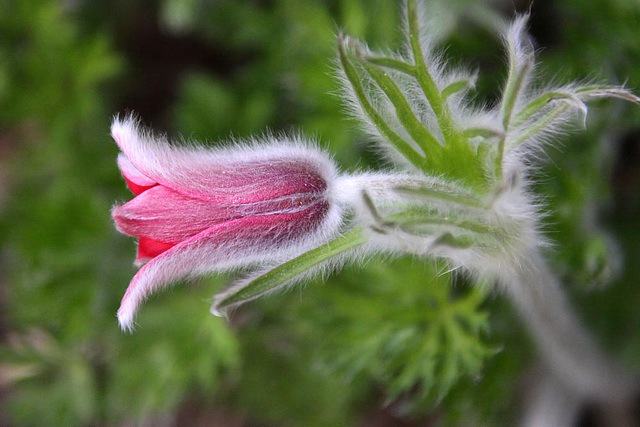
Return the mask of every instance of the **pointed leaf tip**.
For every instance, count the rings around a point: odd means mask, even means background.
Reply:
[[[223,318],[228,321],[228,313],[227,311],[220,308],[219,307],[220,301],[217,295],[214,299],[214,300],[210,309],[210,312],[213,316]]]
[[[361,228],[356,228],[325,244],[300,255],[270,270],[258,272],[257,274],[235,284],[225,291],[216,295],[210,311],[215,316],[227,318],[228,310],[265,295],[273,292],[294,281],[329,259],[334,257],[363,244],[368,241],[368,237]]]
[[[640,97],[639,97],[629,90],[621,86],[595,85],[597,86],[588,86],[577,89],[576,93],[584,102],[601,98],[616,98],[621,99],[635,103],[640,105]]]

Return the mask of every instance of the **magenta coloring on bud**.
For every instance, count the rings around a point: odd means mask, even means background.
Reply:
[[[135,122],[130,119],[124,122],[116,121],[112,127],[112,134],[123,153],[118,156],[118,165],[129,187],[136,197],[125,204],[114,208],[112,214],[119,231],[139,238],[136,265],[144,264],[133,279],[123,299],[118,315],[122,328],[131,328],[137,306],[153,291],[182,278],[251,265],[260,265],[276,262],[306,250],[322,236],[335,232],[340,222],[338,210],[329,201],[330,183],[335,175],[333,165],[323,153],[307,146],[277,143],[220,149],[197,147],[177,148],[163,139],[155,139],[139,130]]]
[[[318,226],[328,211],[328,202],[325,196],[328,184],[311,164],[282,160],[264,164],[249,162],[242,164],[236,164],[234,168],[212,169],[207,180],[210,189],[216,189],[220,192],[214,195],[200,194],[189,189],[182,191],[149,180],[144,183],[131,173],[131,165],[124,166],[122,170],[129,187],[138,196],[124,205],[114,209],[112,215],[120,232],[140,238],[137,261],[142,262],[155,257],[177,244],[206,231],[212,240],[232,232],[231,239],[251,238],[256,245],[280,245],[296,238]],[[119,163],[123,164],[128,160],[121,158]]]

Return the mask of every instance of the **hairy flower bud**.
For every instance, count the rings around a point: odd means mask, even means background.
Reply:
[[[172,146],[162,138],[155,138],[141,131],[134,120],[130,118],[124,121],[115,120],[111,134],[123,152],[118,159],[118,164],[129,187],[136,197],[124,205],[114,207],[112,214],[119,231],[139,238],[136,265],[144,264],[132,281],[123,299],[118,315],[121,326],[130,330],[137,307],[150,293],[179,279],[251,265],[268,265],[283,261],[313,247],[336,232],[340,222],[340,213],[330,197],[336,172],[329,158],[318,150],[298,141],[273,141],[260,145],[214,149],[195,146],[181,147]]]

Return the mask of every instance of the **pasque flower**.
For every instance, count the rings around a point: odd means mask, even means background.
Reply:
[[[133,278],[118,314],[122,328],[131,328],[136,308],[152,291],[182,278],[236,268],[254,268],[252,272],[215,297],[211,311],[220,314],[258,296],[309,277],[312,273],[341,266],[348,259],[360,259],[371,253],[409,254],[439,258],[476,278],[494,282],[515,302],[554,372],[575,392],[598,400],[629,395],[636,386],[601,353],[569,309],[557,279],[546,266],[540,247],[546,242],[539,229],[543,210],[531,190],[531,171],[538,159],[540,148],[587,113],[586,102],[599,98],[620,98],[638,103],[640,99],[623,87],[595,84],[534,87],[534,48],[526,33],[527,17],[518,17],[503,35],[509,60],[507,77],[499,103],[492,108],[473,108],[466,95],[474,87],[475,74],[449,67],[434,49],[423,3],[407,0],[405,10],[405,46],[399,53],[376,53],[355,39],[338,37],[338,76],[343,86],[342,97],[351,114],[358,119],[390,164],[389,171],[339,175],[327,155],[298,139],[257,141],[216,150],[195,146],[175,146],[141,131],[133,119],[115,122],[111,131],[122,152],[117,162],[136,198],[112,211],[120,231],[140,238],[137,263],[148,261]]]
[[[130,330],[138,305],[153,291],[182,278],[251,265],[267,265],[280,262],[311,248],[332,235],[340,223],[338,208],[330,199],[336,172],[329,158],[319,150],[300,141],[284,139],[239,147],[209,149],[199,146],[177,147],[142,130],[132,117],[113,122],[112,135],[122,151],[118,158],[118,165],[130,189],[137,196],[126,204],[114,207],[112,214],[119,231],[139,238],[136,264],[143,265],[132,281],[124,296],[118,315],[121,326]]]

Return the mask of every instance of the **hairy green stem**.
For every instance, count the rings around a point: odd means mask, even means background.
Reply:
[[[537,250],[533,250],[511,265],[511,269],[506,269],[500,272],[502,284],[520,312],[539,348],[544,359],[555,376],[578,395],[585,399],[593,399],[599,402],[625,402],[632,398],[638,390],[638,381],[603,353],[569,307],[557,278],[551,273]]]

